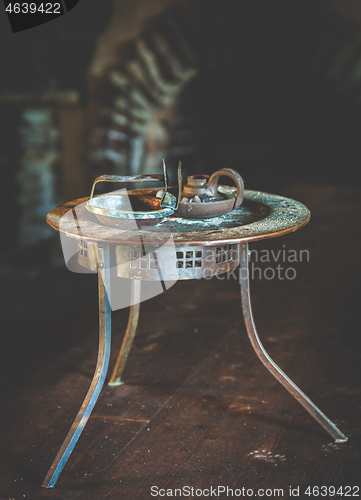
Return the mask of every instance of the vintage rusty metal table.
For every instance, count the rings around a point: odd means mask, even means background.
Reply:
[[[88,270],[97,271],[99,287],[99,348],[97,366],[89,391],[69,432],[46,476],[42,485],[49,488],[55,485],[89,417],[103,386],[108,368],[111,343],[111,275],[131,279],[130,315],[127,329],[109,385],[120,385],[122,372],[133,340],[138,320],[141,282],[159,282],[166,291],[165,283],[183,279],[198,279],[231,272],[240,264],[241,298],[244,318],[249,338],[256,353],[268,370],[323,427],[338,443],[346,442],[347,438],[278,367],[265,350],[257,334],[252,314],[249,281],[249,257],[248,242],[279,236],[299,229],[309,221],[310,213],[304,205],[288,198],[255,191],[246,191],[242,206],[230,213],[216,218],[200,220],[189,219],[173,216],[165,219],[155,227],[131,231],[104,226],[85,209],[88,198],[78,199],[55,208],[47,216],[48,223],[59,232],[64,241],[73,241],[77,246],[65,258],[68,264],[75,261]],[[146,190],[154,196],[155,190]]]

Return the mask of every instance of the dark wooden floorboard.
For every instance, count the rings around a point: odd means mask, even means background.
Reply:
[[[313,213],[310,225],[286,237],[252,245],[251,249],[309,249],[310,262],[294,263],[298,275],[293,281],[254,279],[251,286],[255,319],[261,339],[271,356],[301,388],[350,438],[348,444],[333,444],[332,439],[264,368],[250,346],[242,319],[238,284],[236,280],[220,280],[180,282],[164,294],[142,304],[138,331],[124,374],[125,385],[117,388],[104,388],[92,415],[54,490],[41,490],[40,485],[77,412],[89,386],[96,361],[97,343],[97,325],[82,339],[4,399],[1,415],[0,458],[0,499],[45,498],[61,500],[138,499],[152,498],[150,486],[176,489],[187,485],[196,488],[224,486],[235,489],[281,488],[285,493],[277,498],[289,498],[288,488],[326,485],[343,486],[359,484],[360,458],[360,362],[358,314],[360,273],[360,239],[357,233],[361,213],[358,189],[315,186],[292,186],[284,193],[309,205]],[[113,363],[126,325],[127,311],[113,312]],[[263,269],[276,263],[256,263]]]

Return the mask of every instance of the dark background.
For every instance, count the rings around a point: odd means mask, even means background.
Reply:
[[[215,0],[166,1],[156,0],[82,0],[70,13],[50,23],[18,34],[12,34],[5,15],[0,14],[0,83],[1,255],[0,272],[2,293],[0,375],[0,388],[6,398],[32,375],[88,333],[97,321],[96,276],[71,274],[64,266],[58,235],[45,225],[46,213],[60,203],[88,195],[94,178],[101,173],[161,173],[161,158],[165,157],[172,180],[179,159],[183,162],[185,180],[187,173],[210,173],[225,166],[241,172],[246,188],[296,196],[299,201],[316,206],[329,232],[314,250],[322,267],[322,251],[341,260],[344,275],[352,275],[352,287],[344,291],[341,306],[353,331],[359,298],[358,287],[360,272],[355,251],[361,228],[357,218],[343,225],[342,204],[352,203],[354,214],[360,206],[361,124],[361,7],[357,1]],[[359,345],[356,331],[346,337],[356,349]],[[347,232],[347,245],[335,248],[344,239],[343,226]],[[332,226],[337,217],[337,232],[333,238]],[[325,198],[329,212],[322,212]]]

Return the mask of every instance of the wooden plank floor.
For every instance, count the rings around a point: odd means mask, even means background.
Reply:
[[[312,498],[303,494],[307,486],[358,486],[360,474],[360,348],[358,319],[360,272],[360,191],[356,189],[295,185],[282,193],[308,204],[313,214],[310,224],[297,233],[251,246],[254,250],[310,250],[309,262],[281,263],[282,267],[295,267],[297,274],[295,280],[254,278],[251,289],[255,319],[264,345],[276,362],[339,427],[350,438],[347,444],[334,444],[329,436],[273,378],[258,360],[249,343],[242,319],[238,283],[236,279],[180,282],[165,293],[142,304],[139,327],[124,375],[125,385],[115,388],[105,387],[89,421],[55,488],[51,490],[41,489],[40,485],[77,412],[90,384],[96,360],[97,344],[96,323],[89,334],[27,380],[3,401],[1,412],[0,461],[0,499],[45,498],[61,500],[140,499],[157,498],[151,495],[151,486],[174,490],[186,486],[203,489],[220,486],[252,490],[257,499],[259,489],[284,490],[272,493],[269,498],[289,498],[289,487],[300,487],[300,498]],[[113,312],[113,363],[124,331],[128,311]],[[81,311],[68,324],[67,338],[85,311]],[[278,263],[253,263],[259,268],[276,267]],[[231,493],[221,493],[213,498],[232,498]]]

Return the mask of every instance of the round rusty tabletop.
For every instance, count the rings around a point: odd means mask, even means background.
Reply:
[[[165,218],[155,226],[132,231],[109,227],[102,224],[85,207],[88,198],[83,198],[63,204],[51,210],[47,216],[47,221],[51,227],[69,237],[90,241],[121,245],[139,241],[139,237],[144,237],[144,242],[150,244],[164,243],[166,235],[171,235],[174,243],[178,246],[192,245],[205,246],[227,243],[236,243],[258,240],[280,236],[299,229],[309,221],[310,211],[300,202],[284,197],[257,191],[246,190],[243,203],[239,208],[227,214],[207,219],[186,219],[175,215]],[[152,195],[156,193],[156,189],[141,190]]]

